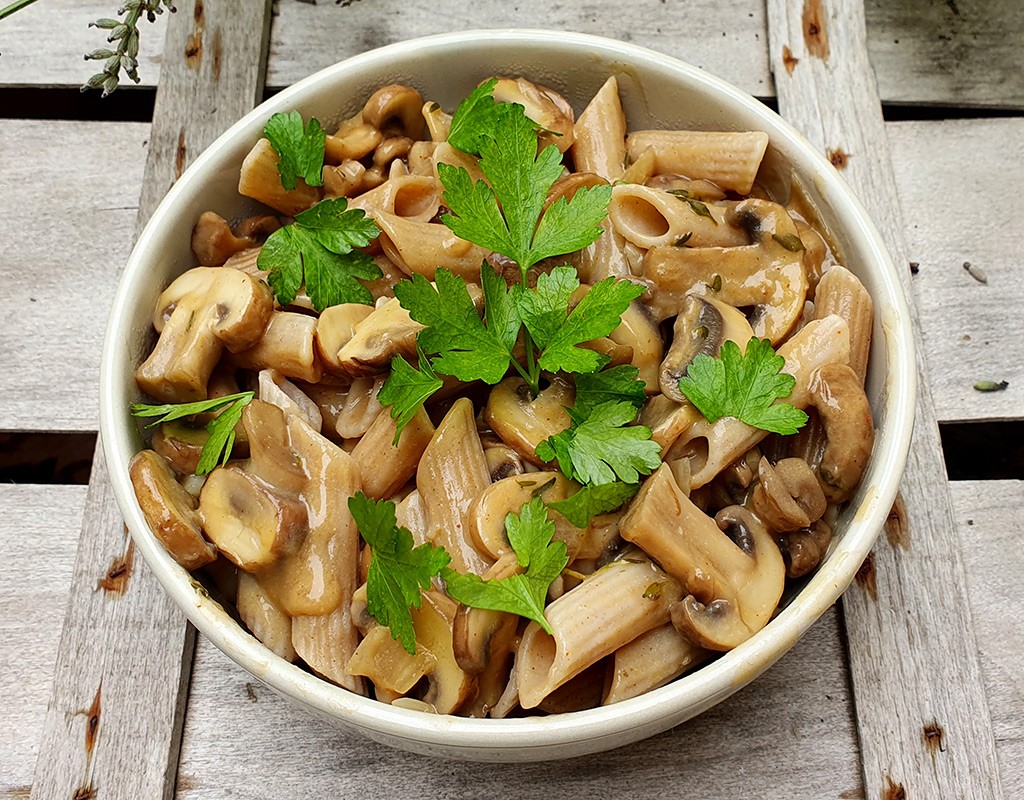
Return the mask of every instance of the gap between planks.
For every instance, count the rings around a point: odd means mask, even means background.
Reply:
[[[86,499],[82,527],[54,673],[53,687],[31,792],[31,798],[95,798],[104,800],[169,797],[173,789],[195,633],[143,563],[138,562],[114,500],[102,455],[98,448]],[[255,105],[263,90],[271,1],[238,4],[224,0],[186,0],[168,26],[161,83],[158,91],[136,227],[140,230],[184,166],[230,124]]]
[[[956,539],[931,386],[921,379],[915,430],[901,492],[906,505],[906,529],[891,528],[879,541],[843,603],[867,798],[994,798],[1003,797],[991,717],[985,695],[960,545]],[[845,162],[844,175],[875,218],[890,249],[910,301],[911,322],[921,330],[911,284],[901,211],[875,79],[867,52],[863,3],[841,0],[768,0],[769,39],[781,113],[824,152],[859,154]],[[944,748],[932,747],[936,728],[942,728]],[[925,376],[923,348],[918,348],[918,373]]]

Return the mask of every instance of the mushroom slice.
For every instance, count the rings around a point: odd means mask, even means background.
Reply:
[[[285,416],[280,407],[256,398],[243,409],[241,424],[250,442],[250,459],[248,463],[248,470],[269,486],[285,496],[297,497],[305,487],[308,479],[290,439]]]
[[[678,312],[686,295],[692,293],[715,298],[735,307],[754,306],[755,310],[751,323],[755,334],[776,344],[790,332],[803,312],[808,286],[800,250],[801,245],[793,220],[781,205],[766,200],[750,199],[739,202],[728,216],[737,227],[746,229],[754,243],[736,247],[690,247],[656,246],[649,249],[643,261],[644,276],[656,289],[649,294],[648,303],[656,319],[662,320]]]
[[[802,577],[818,567],[825,556],[832,537],[832,529],[824,519],[820,519],[811,526],[779,536],[776,540],[784,559],[787,577],[796,578]]]
[[[252,198],[288,216],[293,216],[314,206],[321,199],[321,192],[319,188],[309,186],[302,178],[298,178],[296,188],[288,191],[283,187],[278,170],[279,156],[267,138],[261,138],[243,160],[238,185],[238,192],[244,196]]]
[[[184,476],[194,475],[197,469],[202,450],[210,436],[204,426],[194,426],[182,419],[160,424],[152,438],[152,449],[165,458],[177,473]]]
[[[411,609],[416,636],[417,646],[422,645],[435,656],[436,662],[432,670],[427,673],[427,690],[419,700],[431,704],[439,714],[453,714],[470,696],[474,688],[474,680],[460,668],[454,654],[453,643],[453,627],[457,604],[447,596],[435,590],[430,590],[423,593],[420,607]]]
[[[663,355],[663,344],[658,325],[645,305],[638,301],[632,301],[621,317],[621,324],[608,335],[612,341],[631,348],[632,352],[631,364],[639,370],[638,378],[644,382],[647,393],[652,394],[657,392],[659,368]]]
[[[154,326],[160,335],[155,348],[135,372],[136,381],[142,391],[151,397],[170,403],[192,402],[206,398],[208,381],[225,348],[234,353],[253,346],[263,335],[273,311],[273,299],[267,285],[238,270],[223,268],[198,267],[183,274],[160,295],[154,315]]]
[[[337,373],[357,377],[387,373],[394,356],[399,355],[411,358],[416,354],[416,336],[425,326],[414,321],[396,298],[390,298],[355,324],[350,335],[327,363],[336,368]]]
[[[226,220],[215,212],[207,211],[200,215],[193,229],[191,240],[192,251],[201,266],[221,266],[233,255],[257,244],[252,239],[236,236]]]
[[[425,132],[425,122],[422,115],[423,99],[419,92],[411,87],[399,84],[390,84],[377,89],[365,103],[361,115],[364,122],[383,132],[395,127],[401,135],[413,139],[422,139]]]
[[[510,447],[500,442],[483,442],[485,458],[492,482],[496,482],[511,476],[523,474],[524,469],[522,460],[517,452]]]
[[[745,316],[733,307],[716,299],[689,294],[685,299],[681,310],[674,323],[672,344],[661,365],[659,380],[662,394],[678,403],[686,402],[686,398],[679,389],[679,381],[686,373],[689,366],[697,355],[717,356],[724,341],[734,341],[742,350],[753,336],[753,331]]]
[[[265,483],[234,466],[216,468],[208,477],[200,496],[199,511],[204,531],[226,557],[247,573],[268,567],[295,549],[305,535],[308,528],[306,509],[301,503],[276,496]]]
[[[339,352],[353,337],[357,326],[374,311],[374,307],[359,303],[345,303],[325,309],[317,319],[315,339],[316,351],[325,368],[330,372],[342,376],[349,376],[338,356]]]
[[[777,546],[756,516],[742,507],[732,506],[722,510],[714,520],[702,513],[679,488],[668,465],[663,465],[646,482],[620,523],[620,532],[624,539],[636,544],[660,563],[667,573],[682,583],[688,595],[671,609],[673,623],[696,644],[709,649],[722,651],[732,649],[764,627],[778,603],[784,587],[785,567]]]
[[[494,560],[512,551],[505,530],[505,520],[508,514],[517,514],[534,497],[539,496],[547,503],[564,500],[572,493],[572,483],[559,472],[539,472],[508,477],[491,484],[478,495],[469,507],[468,528],[478,550],[489,555]],[[557,539],[575,538],[574,533],[579,533],[559,515],[555,514],[557,530],[559,519],[565,529],[562,536],[555,535]]]
[[[544,462],[538,458],[535,451],[540,443],[570,427],[571,421],[566,409],[572,406],[575,392],[570,385],[558,378],[554,378],[548,386],[540,392],[536,398],[532,398],[528,384],[520,377],[508,377],[491,389],[484,411],[484,418],[493,431],[522,457],[537,466],[544,466]]]
[[[367,677],[378,690],[383,690],[401,695],[408,693],[424,675],[433,672],[437,665],[437,659],[425,646],[417,645],[415,654],[409,654],[399,642],[393,638],[389,629],[381,625],[374,625],[359,644],[346,666],[350,675]]]
[[[796,530],[807,527],[820,518],[825,511],[827,505],[825,496],[814,473],[805,461],[799,458],[789,458],[781,460],[773,467],[767,458],[762,457],[758,464],[758,483],[755,487],[750,502],[751,508],[770,530],[777,533]]]
[[[149,526],[171,555],[185,569],[192,570],[216,560],[217,550],[202,537],[194,499],[177,481],[173,472],[165,459],[153,450],[144,450],[133,457],[129,467],[129,474],[138,502]]]
[[[247,350],[235,353],[232,360],[236,366],[256,370],[274,368],[285,376],[311,383],[317,383],[322,375],[322,365],[318,358],[314,343],[317,326],[317,318],[302,313],[275,311],[261,339]]]
[[[266,369],[259,372],[257,380],[260,399],[279,407],[289,416],[297,416],[319,433],[322,427],[322,415],[317,404],[293,383],[276,370]]]
[[[541,149],[553,144],[563,153],[569,149],[575,140],[573,110],[565,99],[550,89],[521,78],[498,78],[492,95],[495,102],[508,102],[522,105],[527,117],[537,123],[540,127],[539,145]]]
[[[874,444],[874,431],[871,410],[859,377],[849,365],[841,363],[823,365],[813,376],[810,390],[811,402],[817,410],[828,440],[818,470],[826,497],[834,503],[849,499],[862,476]]]
[[[453,624],[453,650],[460,668],[470,674],[477,675],[484,672],[488,666],[492,655],[491,644],[495,636],[502,635],[509,624],[514,634],[518,619],[517,615],[506,612],[475,608],[459,605]],[[521,572],[516,554],[509,549],[481,577],[485,580],[500,580]]]

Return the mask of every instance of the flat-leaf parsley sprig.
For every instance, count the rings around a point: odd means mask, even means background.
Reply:
[[[206,475],[219,465],[226,464],[231,455],[235,439],[235,429],[241,418],[244,408],[254,399],[254,392],[248,391],[190,403],[153,405],[141,403],[131,404],[130,409],[133,416],[144,418],[157,418],[146,427],[152,427],[158,424],[217,411],[222,411],[205,426],[209,436],[201,451],[195,474]]]

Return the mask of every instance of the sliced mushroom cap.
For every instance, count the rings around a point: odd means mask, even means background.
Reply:
[[[423,676],[435,670],[437,666],[437,658],[424,646],[418,643],[415,654],[408,653],[399,641],[395,640],[387,626],[373,625],[358,646],[347,664],[346,669],[351,675],[368,677],[376,688],[402,695],[410,691]]]
[[[238,352],[254,345],[263,335],[273,311],[273,298],[267,285],[236,269],[199,267],[185,273],[173,282],[159,297],[153,323],[160,335],[152,354],[136,369],[135,378],[141,390],[151,397],[167,402],[179,403],[206,399],[207,383],[225,348],[232,352]]]
[[[737,230],[745,230],[753,243],[740,246],[714,247],[683,247],[663,246],[651,247],[644,258],[644,276],[656,288],[646,299],[656,319],[664,319],[678,312],[686,295],[692,293],[713,297],[735,307],[753,306],[752,329],[757,336],[770,339],[774,345],[786,337],[802,314],[808,286],[800,252],[801,246],[793,220],[782,205],[761,199],[748,199],[737,203],[728,216]]]
[[[492,482],[496,482],[508,477],[523,474],[524,466],[521,458],[515,450],[499,441],[483,441],[484,453],[485,458]]]
[[[179,484],[166,460],[153,450],[144,450],[133,457],[129,467],[129,475],[140,507],[151,529],[175,560],[186,569],[191,570],[212,562],[216,558],[217,550],[202,537],[194,498]]]
[[[325,136],[325,162],[333,164],[341,164],[348,160],[356,161],[370,155],[384,139],[383,133],[374,125],[364,121],[361,111],[342,122],[333,135],[329,134]]]
[[[809,527],[778,536],[777,541],[785,563],[787,577],[792,578],[802,577],[818,567],[825,556],[832,538],[832,529],[824,519],[820,519]]]
[[[638,378],[644,382],[646,391],[650,396],[658,391],[659,368],[664,354],[663,344],[658,325],[645,305],[639,301],[633,301],[621,316],[621,324],[607,337],[617,344],[627,346],[632,350],[631,364],[639,370]]]
[[[470,534],[479,550],[494,559],[498,559],[512,550],[505,529],[505,519],[510,514],[518,514],[534,497],[539,496],[547,503],[565,500],[573,491],[571,482],[559,472],[538,472],[504,478],[488,486],[470,505],[467,522]],[[559,515],[552,513],[556,518],[556,537],[564,541],[567,536],[577,532]],[[565,529],[562,536],[557,535],[559,520]]]
[[[563,97],[549,88],[538,85],[521,78],[499,78],[494,88],[492,96],[496,102],[505,102],[516,103],[523,106],[526,116],[538,124],[542,130],[539,137],[539,146],[543,148],[553,144],[563,153],[570,148],[575,140],[574,129],[574,115],[571,107]]]
[[[659,562],[666,571],[684,585],[688,596],[672,608],[673,623],[696,644],[714,650],[730,650],[766,625],[782,594],[786,569],[777,546],[756,516],[742,507],[732,506],[722,510],[714,521],[700,511],[679,488],[668,465],[663,465],[646,482],[619,525],[623,538],[638,545]]]
[[[491,644],[495,636],[503,636],[509,626],[515,631],[518,620],[516,615],[505,612],[469,607],[460,604],[455,616],[453,626],[453,650],[460,668],[472,675],[482,674],[489,665],[491,654]],[[481,578],[485,580],[500,580],[521,572],[516,554],[509,550],[490,567]]]
[[[536,448],[540,443],[570,427],[571,421],[566,409],[572,406],[575,391],[569,384],[558,378],[553,379],[547,388],[543,389],[536,398],[532,398],[528,384],[520,377],[508,377],[491,390],[484,412],[484,418],[493,431],[522,457],[537,466],[543,466],[544,462],[537,457]]]
[[[767,458],[762,457],[758,465],[758,481],[751,498],[750,505],[752,509],[770,530],[777,533],[796,530],[807,527],[819,519],[826,510],[826,499],[817,478],[807,462],[800,458],[781,459],[773,467]]]
[[[423,99],[419,92],[411,87],[399,84],[389,84],[375,91],[366,102],[362,110],[363,121],[383,132],[394,130],[411,139],[422,139],[425,132],[425,122],[422,115]]]
[[[847,364],[834,363],[823,366],[816,372],[811,384],[811,402],[817,410],[826,434],[827,442],[819,468],[822,484],[826,497],[833,502],[840,502],[849,498],[860,481],[873,447],[874,433],[871,409],[859,377]]]
[[[339,374],[357,377],[387,373],[394,356],[401,355],[410,358],[416,354],[416,336],[424,326],[411,318],[408,311],[403,308],[397,298],[390,298],[355,324],[351,334],[327,363],[333,366]]]
[[[222,266],[230,256],[256,245],[253,240],[237,236],[233,233],[227,221],[217,213],[205,210],[199,217],[193,229],[191,241],[192,251],[201,266]]]
[[[753,335],[753,331],[745,316],[735,308],[714,298],[688,295],[674,324],[672,344],[661,365],[659,380],[662,393],[678,403],[684,403],[686,399],[679,389],[679,382],[696,356],[702,354],[716,357],[725,341],[734,341],[742,350]]]
[[[347,303],[327,308],[317,317],[315,341],[317,353],[327,370],[337,375],[349,376],[338,357],[340,351],[353,337],[356,327],[374,311],[374,307],[359,303]]]
[[[241,423],[250,442],[250,469],[266,483],[278,489],[281,493],[291,496],[298,496],[305,486],[308,478],[292,445],[288,434],[286,418],[282,410],[275,405],[256,399],[249,403],[243,411]]]
[[[183,419],[162,423],[157,429],[152,440],[152,449],[165,458],[179,475],[191,475],[196,472],[203,448],[209,439],[209,435],[204,426],[191,425]]]
[[[473,679],[459,667],[453,648],[453,627],[457,604],[445,595],[433,590],[423,593],[421,607],[412,609],[413,622],[416,634],[417,647],[421,644],[435,656],[436,662],[433,669],[427,673],[427,690],[420,699],[434,706],[439,714],[453,714],[470,696],[474,687]]]
[[[285,376],[314,384],[321,379],[323,367],[317,355],[315,343],[317,318],[297,312],[274,311],[263,336],[250,348],[234,354],[232,361],[238,367],[256,370],[271,368],[277,370]]]
[[[297,501],[277,496],[265,483],[234,466],[216,468],[208,477],[200,497],[199,511],[204,530],[224,555],[244,571],[255,572],[270,566],[288,553],[294,552],[309,528],[305,506]]]

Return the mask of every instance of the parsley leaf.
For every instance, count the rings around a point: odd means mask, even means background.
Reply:
[[[636,494],[639,488],[638,483],[625,483],[616,481],[611,483],[584,486],[577,492],[564,500],[547,503],[550,508],[560,513],[571,523],[578,528],[586,528],[594,516],[617,509],[627,500]]]
[[[278,155],[278,170],[282,185],[288,191],[294,190],[297,186],[297,179],[301,176],[309,186],[322,186],[322,170],[324,159],[326,135],[317,118],[312,118],[304,127],[301,115],[296,110],[287,114],[277,113],[271,116],[264,128],[264,134]]]
[[[585,416],[574,409],[570,410],[571,427],[544,441],[536,449],[537,456],[546,462],[556,458],[562,473],[582,483],[607,484],[618,479],[627,483],[638,483],[639,475],[649,473],[661,464],[660,446],[651,439],[651,430],[644,426],[630,426],[637,414],[637,408],[630,402],[609,401],[596,406]]]
[[[553,632],[544,615],[544,609],[548,589],[569,562],[565,542],[551,540],[556,528],[549,518],[542,500],[538,497],[523,505],[518,515],[510,513],[504,518],[509,541],[524,572],[498,580],[485,581],[473,574],[461,574],[446,568],[442,573],[449,595],[459,602],[470,607],[515,613],[535,621],[548,633]]]
[[[573,409],[579,414],[587,417],[596,406],[611,400],[631,402],[638,410],[646,403],[645,382],[638,379],[639,369],[630,365],[621,365],[601,372],[589,374],[579,374],[575,376],[576,395]]]
[[[414,549],[412,535],[407,529],[398,527],[394,502],[373,500],[358,492],[348,499],[348,505],[362,537],[372,551],[367,582],[367,604],[369,613],[381,624],[389,628],[393,638],[400,641],[405,650],[411,654],[416,652],[415,634],[410,608],[421,606],[421,589],[429,588],[433,577],[441,572],[451,560],[445,549],[425,543]]]
[[[523,274],[534,264],[545,258],[576,251],[595,241],[601,232],[600,224],[606,217],[612,188],[608,186],[581,188],[570,201],[560,199],[540,218],[548,192],[563,171],[562,156],[557,147],[550,145],[538,153],[538,127],[518,104],[496,103],[490,98],[496,81],[488,81],[476,89],[458,108],[453,118],[449,141],[453,146],[480,157],[479,166],[487,181],[474,182],[464,168],[439,164],[438,175],[445,189],[444,202],[451,212],[441,219],[457,236],[509,257],[518,264]]]
[[[397,421],[393,445],[397,446],[403,429],[413,418],[429,397],[444,385],[431,366],[425,354],[421,352],[417,368],[413,368],[400,354],[392,359],[390,375],[382,387],[378,395],[378,401],[384,406],[391,406],[391,417]]]
[[[268,282],[282,306],[292,302],[303,283],[316,310],[321,311],[330,306],[346,303],[373,304],[372,294],[356,279],[371,280],[382,277],[382,272],[369,255],[353,248],[365,247],[380,234],[379,227],[360,209],[348,209],[345,197],[325,200],[295,217],[295,222],[276,231],[269,237],[260,252],[257,261],[258,268],[269,273]]]
[[[435,370],[467,382],[480,379],[493,386],[503,378],[509,367],[515,335],[510,336],[512,311],[508,307],[507,291],[486,265],[481,268],[485,289],[485,301],[490,300],[492,304],[487,327],[481,319],[463,279],[444,269],[438,269],[435,275],[436,288],[422,275],[414,275],[410,281],[402,281],[395,286],[395,295],[414,320],[428,326],[418,334],[418,344],[428,354],[440,354],[431,363]],[[518,332],[518,320],[514,326]]]
[[[712,424],[723,417],[732,416],[754,427],[785,435],[796,433],[809,419],[804,412],[787,403],[777,403],[778,399],[790,396],[795,385],[795,377],[780,371],[786,362],[776,354],[769,341],[752,337],[743,354],[734,342],[728,341],[723,344],[718,359],[704,354],[696,356],[679,384],[680,390]]]
[[[549,273],[539,275],[535,290],[517,286],[515,301],[521,317],[535,344],[540,348],[545,348],[565,322],[571,295],[581,286],[576,272],[572,267],[558,267]]]
[[[226,464],[230,457],[235,439],[235,429],[245,407],[255,397],[254,392],[242,392],[235,394],[191,403],[154,405],[139,403],[130,405],[132,415],[145,418],[158,417],[146,427],[200,414],[222,410],[220,414],[209,421],[206,427],[209,436],[201,451],[195,474],[205,476],[220,464]]]
[[[552,372],[560,370],[579,373],[595,372],[608,362],[608,357],[593,351],[578,347],[578,344],[609,335],[620,323],[622,314],[633,300],[642,295],[645,288],[629,281],[618,281],[612,276],[592,286],[554,334],[542,345],[543,351],[538,361],[540,368]]]

